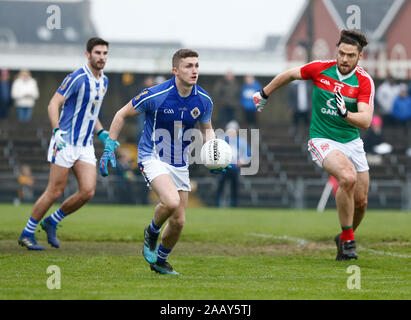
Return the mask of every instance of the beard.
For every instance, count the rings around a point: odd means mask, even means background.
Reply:
[[[344,65],[340,63],[337,63],[337,66],[339,71],[342,75],[346,75],[352,72],[356,67],[358,63],[358,61],[351,66],[351,67],[348,65]]]
[[[94,60],[90,60],[90,64],[94,69],[98,70],[102,70],[104,68],[105,64],[105,62],[99,62]]]

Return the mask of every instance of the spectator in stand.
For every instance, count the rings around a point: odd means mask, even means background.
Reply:
[[[132,166],[132,158],[129,150],[125,148],[118,148],[118,159],[116,168],[115,172],[116,176],[116,190],[118,193],[117,197],[120,203],[134,204],[136,196],[133,186],[135,181],[135,175]]]
[[[246,165],[250,162],[250,149],[247,141],[241,138],[238,133],[239,125],[237,121],[233,120],[226,125],[226,129],[225,136],[220,138],[225,140],[231,146],[232,150],[232,156],[231,169],[227,171],[224,175],[219,175],[218,185],[217,190],[217,206],[221,208],[224,192],[224,186],[227,181],[231,182],[230,205],[232,207],[237,207],[238,195],[240,168]]]
[[[261,90],[262,88],[261,84],[257,81],[253,75],[248,75],[244,77],[244,83],[241,89],[241,95],[240,100],[246,122],[248,128],[257,128],[257,110],[255,107],[253,100],[253,94],[257,91]]]
[[[382,119],[385,125],[391,126],[395,122],[391,115],[394,103],[395,98],[398,96],[400,88],[393,77],[389,76],[378,88],[376,91],[376,100],[379,108],[379,112],[382,116]]]
[[[35,104],[35,100],[39,98],[39,93],[37,83],[35,79],[31,75],[30,71],[26,69],[22,69],[19,73],[12,85],[11,95],[14,100],[17,111],[17,117],[20,122],[27,122],[31,120],[32,116],[32,112]]]
[[[306,128],[309,124],[310,118],[311,102],[309,85],[306,81],[302,80],[298,80],[292,82],[288,84],[287,89],[287,101],[288,107],[292,108],[293,114],[293,128],[292,126],[293,134],[300,140],[307,131]]]
[[[22,201],[32,201],[33,199],[33,189],[32,189],[35,181],[33,176],[32,175],[31,169],[29,165],[22,165],[19,172],[18,181],[19,187],[18,194],[19,202]]]
[[[406,152],[408,156],[411,156],[411,98],[408,94],[408,89],[406,84],[402,83],[400,86],[400,93],[394,101],[394,103],[391,115],[395,120],[397,125],[403,128],[404,134],[407,138],[408,144],[408,148]]]
[[[400,86],[400,90],[399,95],[395,98],[392,111],[391,113],[392,117],[396,120],[396,124],[399,124],[406,127],[408,122],[410,122],[411,118],[411,98],[408,94],[407,90],[407,86],[405,84],[401,84]]]
[[[11,104],[11,90],[10,75],[9,70],[5,69],[1,69],[3,70],[0,70],[0,119],[4,119],[8,118],[8,115]]]
[[[215,104],[218,106],[216,110],[219,110],[219,114],[218,125],[222,126],[232,120],[236,120],[237,118],[236,111],[238,107],[239,87],[236,81],[235,76],[231,71],[228,71],[223,78],[218,81],[217,82],[214,88],[214,96]]]
[[[378,115],[374,115],[371,124],[370,129],[366,131],[366,134],[364,138],[364,150],[367,154],[367,159],[370,165],[377,165],[382,163],[382,159],[381,155],[391,153],[392,149],[392,146],[384,141],[382,130],[383,122],[382,118]]]

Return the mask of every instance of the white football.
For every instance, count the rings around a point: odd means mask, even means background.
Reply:
[[[206,142],[203,146],[201,150],[201,161],[208,169],[212,170],[216,170],[220,169],[225,168],[231,163],[232,157],[232,150],[229,144],[225,140],[219,139],[211,139]]]

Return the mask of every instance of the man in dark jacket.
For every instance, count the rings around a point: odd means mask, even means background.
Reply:
[[[11,104],[11,91],[10,74],[8,70],[4,69],[3,69],[1,70],[0,71],[0,119],[3,119],[8,118],[8,115]]]

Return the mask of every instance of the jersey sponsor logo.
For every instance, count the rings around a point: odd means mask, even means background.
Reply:
[[[338,116],[338,114],[335,106],[333,106],[332,102],[334,101],[335,104],[335,99],[333,98],[331,98],[327,100],[326,104],[328,108],[324,107],[321,108],[321,113],[334,116]]]
[[[164,114],[174,114],[174,110],[172,109],[164,109]]]
[[[192,109],[190,113],[194,120],[195,119],[201,114],[199,113],[201,113],[199,109],[197,108],[199,107],[194,107],[196,108]]]

